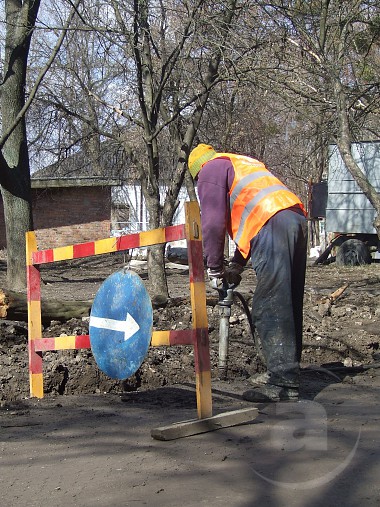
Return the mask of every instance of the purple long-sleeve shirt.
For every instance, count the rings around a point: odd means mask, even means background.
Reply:
[[[204,252],[208,268],[218,270],[223,268],[224,252],[224,246],[227,229],[227,224],[230,224],[229,192],[235,176],[233,165],[229,159],[221,157],[210,161],[206,163],[199,173],[198,180],[198,192],[200,200],[203,243]],[[245,266],[246,261],[237,249],[233,260]]]

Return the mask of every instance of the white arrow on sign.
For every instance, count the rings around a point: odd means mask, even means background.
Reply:
[[[90,326],[102,329],[106,329],[123,332],[124,334],[124,341],[125,341],[132,337],[140,328],[138,324],[131,315],[127,312],[126,320],[124,321],[107,318],[103,318],[94,316],[90,316],[90,320],[89,324]]]

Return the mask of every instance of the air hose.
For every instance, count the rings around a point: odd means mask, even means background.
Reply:
[[[218,363],[219,377],[222,380],[226,380],[227,376],[228,351],[229,335],[229,324],[231,313],[231,307],[235,296],[240,300],[248,320],[249,325],[256,350],[261,361],[266,364],[261,351],[261,345],[253,323],[250,310],[246,300],[242,295],[242,294],[234,290],[234,286],[228,286],[224,283],[222,287],[218,287],[219,295],[219,312],[220,316],[219,337],[219,365]]]
[[[240,301],[246,314],[248,321],[252,334],[253,338],[255,335],[255,330],[252,319],[251,313],[247,303],[245,299],[242,295],[242,294],[237,291],[234,291],[234,296],[238,296],[237,297]]]
[[[258,334],[256,333],[254,324],[253,324],[251,312],[246,300],[245,299],[242,294],[237,291],[234,291],[234,296],[236,296],[240,301],[247,317],[252,336],[257,354],[264,365],[265,361],[262,351],[260,340]]]

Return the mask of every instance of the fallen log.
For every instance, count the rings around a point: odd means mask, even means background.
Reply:
[[[41,317],[43,323],[49,323],[53,320],[65,322],[73,318],[81,319],[90,315],[91,308],[93,300],[67,301],[59,301],[55,300],[51,301],[41,300]],[[0,289],[0,319],[28,322],[27,303],[26,294],[15,292],[10,290]],[[169,301],[169,305],[190,304],[190,297],[172,298]],[[218,302],[218,296],[208,296],[206,302],[207,306],[215,306]]]
[[[92,304],[92,301],[41,301],[41,314],[43,322],[50,322],[53,320],[64,322],[73,318],[89,317]],[[16,292],[8,290],[0,289],[0,318],[11,320],[22,321],[27,322],[28,318],[26,294]]]

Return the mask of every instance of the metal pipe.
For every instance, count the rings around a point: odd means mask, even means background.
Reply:
[[[227,376],[228,362],[228,356],[229,334],[229,324],[231,312],[231,306],[226,306],[220,305],[219,310],[220,319],[219,328],[219,360],[218,364],[219,378],[222,380],[226,380]]]
[[[227,376],[228,362],[229,329],[231,311],[231,307],[233,303],[233,288],[224,287],[224,289],[219,292],[219,313],[220,317],[219,332],[219,360],[218,364],[219,378],[222,380],[226,380]]]

